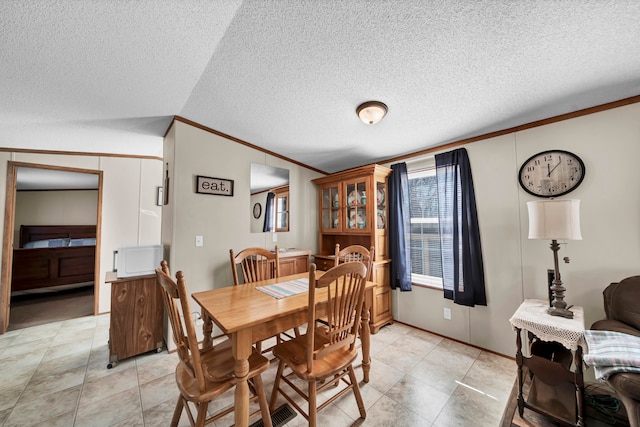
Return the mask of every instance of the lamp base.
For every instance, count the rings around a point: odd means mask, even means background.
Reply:
[[[551,307],[547,309],[547,314],[549,314],[553,316],[559,316],[571,319],[573,318],[573,312],[565,308],[555,307]]]

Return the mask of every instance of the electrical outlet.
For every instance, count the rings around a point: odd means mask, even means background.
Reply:
[[[203,236],[195,236],[195,246],[198,247],[202,247],[203,245]]]
[[[273,240],[271,241],[276,242],[278,241],[277,237],[277,233],[273,233],[272,238]]]
[[[444,310],[444,318],[448,320],[451,320],[451,309],[445,307]]]

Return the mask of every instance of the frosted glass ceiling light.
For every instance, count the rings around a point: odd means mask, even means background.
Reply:
[[[374,124],[378,122],[386,115],[387,111],[387,107],[384,103],[377,101],[368,101],[358,106],[356,110],[357,114],[362,121],[367,124]]]

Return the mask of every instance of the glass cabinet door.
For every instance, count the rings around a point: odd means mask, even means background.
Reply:
[[[367,185],[365,180],[358,181],[350,181],[345,183],[346,206],[345,213],[345,230],[361,230],[370,229],[367,217],[367,197],[369,196],[367,193]]]
[[[339,186],[335,185],[322,188],[321,214],[322,222],[322,230],[331,230],[335,231],[341,229],[340,218],[340,197]]]
[[[387,194],[386,183],[378,181],[374,184],[376,184],[376,229],[386,229],[387,223]]]

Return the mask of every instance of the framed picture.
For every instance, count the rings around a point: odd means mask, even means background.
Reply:
[[[166,206],[169,202],[169,190],[170,180],[169,176],[168,163],[167,164],[167,168],[165,172],[164,184],[163,188],[162,186],[164,199],[163,202]]]
[[[232,180],[210,177],[200,176],[196,176],[196,193],[215,195],[229,196],[233,196],[234,188],[234,181]]]

